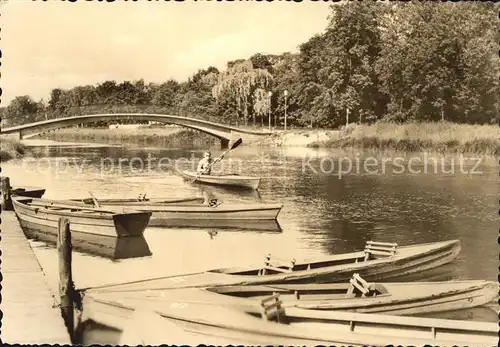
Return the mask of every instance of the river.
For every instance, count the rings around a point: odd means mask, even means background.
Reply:
[[[427,153],[378,153],[297,148],[262,149],[242,147],[229,154],[214,170],[264,177],[258,193],[235,193],[212,188],[210,192],[227,204],[236,201],[284,203],[278,220],[283,232],[199,228],[147,228],[145,234],[152,256],[118,261],[78,252],[73,255],[73,277],[77,288],[165,275],[199,271],[207,269],[261,262],[268,253],[284,258],[299,258],[363,250],[366,240],[396,242],[400,245],[458,239],[462,241],[462,250],[455,262],[432,272],[437,279],[480,279],[496,281],[498,270],[498,194],[500,186],[496,158],[464,158]],[[201,150],[164,149],[140,147],[128,148],[105,146],[69,146],[37,147],[38,157],[2,163],[2,174],[10,177],[12,186],[35,185],[47,188],[45,197],[54,199],[89,197],[89,190],[99,199],[108,197],[121,198],[135,197],[145,193],[149,197],[172,197],[201,196],[201,188],[185,182],[173,172],[169,163],[184,157],[185,165],[192,165],[202,154]],[[53,288],[57,289],[57,259],[55,247],[33,240],[36,252]],[[497,321],[495,313],[490,317],[480,314],[481,319]],[[476,319],[467,312],[464,319]],[[215,148],[214,155],[221,152]]]

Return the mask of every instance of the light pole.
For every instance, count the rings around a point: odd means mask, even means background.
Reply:
[[[284,116],[285,114],[284,123],[284,131],[286,131],[287,127],[287,99],[288,91],[286,90],[284,91],[285,103],[285,107]]]
[[[271,131],[271,101],[272,93],[270,90],[268,93],[269,99],[268,119],[269,117],[268,122],[269,131]]]

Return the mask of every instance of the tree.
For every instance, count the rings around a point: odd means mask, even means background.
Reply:
[[[13,99],[9,104],[6,110],[6,120],[11,124],[22,124],[34,122],[40,120],[41,114],[44,110],[43,109],[43,104],[35,102],[30,96],[24,95],[26,96],[18,96]]]
[[[166,82],[161,84],[153,90],[152,94],[152,104],[155,105],[164,106],[172,109],[175,105],[175,98],[180,89],[180,84],[176,81],[171,79]]]
[[[255,112],[252,112],[254,102],[253,101],[255,90],[259,89],[266,90],[270,90],[273,79],[273,77],[267,70],[259,69],[254,69],[251,60],[245,60],[247,61],[236,63],[218,75],[217,83],[213,89],[213,95],[216,99],[223,93],[227,91],[236,102],[238,113],[243,115],[244,123],[246,126],[248,123],[249,113],[251,112],[253,116],[253,123],[255,127]]]
[[[492,4],[416,4],[392,5],[382,21],[383,42],[382,53],[384,60],[379,60],[378,71],[383,84],[383,89],[390,99],[388,106],[388,118],[399,121],[416,120],[437,120],[442,119],[465,122],[487,121],[499,113],[493,105],[498,104],[498,81],[494,76],[498,76],[498,58],[494,56],[493,47],[498,40],[499,25],[496,19]]]

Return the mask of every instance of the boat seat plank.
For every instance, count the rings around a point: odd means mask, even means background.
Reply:
[[[472,321],[468,321],[466,325],[457,326],[457,321],[453,320],[429,318],[392,316],[388,315],[374,314],[366,315],[348,312],[337,311],[333,312],[313,310],[304,310],[292,308],[287,308],[287,316],[292,317],[318,319],[340,321],[338,320],[358,322],[384,324],[414,327],[421,327],[430,329],[434,327],[438,331],[446,330],[459,331],[481,331],[497,333],[499,328],[495,325],[486,325],[482,322]]]
[[[365,261],[369,260],[371,255],[388,256],[394,256],[396,253],[397,243],[378,242],[372,241],[367,241],[366,246],[364,250],[365,255],[364,260]]]
[[[381,246],[376,246],[371,245],[366,247],[366,249],[368,249],[378,251],[394,252],[396,251],[396,247],[389,248]]]
[[[285,312],[281,302],[279,293],[276,293],[266,298],[261,300],[261,317],[265,320],[271,320],[275,319],[281,323],[286,323]]]
[[[288,273],[293,271],[292,270],[284,268],[277,267],[273,266],[264,266],[263,269],[265,270],[276,271],[284,273]]]
[[[282,267],[286,267],[288,270],[292,271],[295,266],[296,262],[296,259],[288,260],[273,257],[271,257],[271,254],[268,254],[265,259],[265,266],[273,267],[278,267],[278,266]]]
[[[372,255],[375,255],[390,256],[394,254],[393,252],[383,251],[369,250],[366,252]]]
[[[111,213],[114,213],[109,210],[97,209],[97,208],[75,205],[68,204],[68,205],[60,203],[60,204],[55,203],[35,202],[34,201],[28,204],[31,206],[42,207],[50,208],[71,209],[81,211],[88,211],[106,213],[113,214]]]
[[[379,242],[375,241],[367,241],[366,245],[381,246],[386,246],[397,247],[398,245],[399,244],[395,243]]]
[[[360,275],[356,273],[355,272],[349,282],[350,283],[349,288],[346,294],[347,297],[353,297],[355,296],[354,291],[354,289],[358,289],[361,293],[363,297],[367,296],[370,292],[370,284],[368,283],[363,279],[362,279]]]

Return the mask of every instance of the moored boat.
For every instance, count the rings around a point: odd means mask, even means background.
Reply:
[[[203,203],[203,199],[181,201],[171,200],[156,200],[152,201],[148,200],[120,199],[99,199],[98,202],[101,208],[116,210],[118,211],[123,208],[127,208],[139,211],[152,211],[152,216],[148,226],[169,226],[178,224],[179,221],[183,221],[183,226],[189,226],[189,221],[214,221],[221,220],[225,221],[229,220],[238,221],[267,220],[276,220],[283,204],[242,204],[244,203],[232,204],[219,203],[207,204]],[[94,204],[93,199],[79,199],[87,204]]]
[[[356,346],[417,345],[426,344],[444,346],[464,345],[473,346],[491,346],[498,341],[498,327],[497,323],[464,321],[357,313],[338,311],[332,312],[283,307],[278,293],[262,300],[259,307],[238,307],[207,303],[201,289],[190,288],[177,291],[180,295],[172,296],[169,292],[160,300],[139,299],[120,293],[95,293],[84,295],[81,322],[91,321],[120,330],[124,329],[132,318],[136,309],[152,311],[165,320],[165,329],[158,329],[157,334],[162,331],[166,341],[170,330],[186,332],[183,338],[191,338],[183,343],[195,344],[203,343],[205,335],[216,336],[226,341],[248,345],[258,344],[275,345],[312,345],[339,344]],[[179,328],[167,327],[173,323]],[[148,345],[147,336],[144,342]]]
[[[68,217],[70,222],[70,227],[71,231],[83,234],[119,237],[142,235],[148,223],[151,216],[151,212],[139,211],[126,211],[119,213],[109,210],[93,208],[82,204],[67,202],[61,202],[45,199],[18,197],[13,197],[12,199],[15,212],[22,229],[44,234],[54,235],[58,235],[58,222],[60,217]]]
[[[23,187],[13,187],[11,190],[11,195],[14,196],[30,197],[35,198],[42,198],[46,190],[46,189],[38,187],[25,186]]]
[[[322,284],[279,284],[242,286],[233,286],[205,288],[208,292],[222,294],[212,299],[221,304],[248,305],[246,300],[259,301],[278,292],[284,307],[293,307],[318,310],[339,310],[366,313],[377,313],[401,315],[409,315],[458,310],[480,306],[489,303],[497,297],[499,288],[498,283],[491,281],[472,280],[468,281],[424,282],[392,283],[367,283],[359,275],[355,274],[348,283]],[[160,291],[157,295],[165,295]]]
[[[31,197],[36,198],[41,198],[45,193],[46,189],[39,187],[26,186],[20,187],[7,187],[2,184],[2,194],[1,203],[3,210],[7,210],[9,211],[13,210],[12,199],[13,196]],[[7,189],[9,191],[3,191]]]
[[[267,256],[263,264],[257,264],[244,267],[213,269],[203,272],[182,275],[140,280],[133,282],[117,284],[113,284],[91,289],[102,291],[120,291],[198,287],[210,287],[242,284],[246,285],[259,284],[326,283],[347,282],[356,272],[367,281],[385,281],[423,272],[450,262],[457,257],[461,249],[461,245],[459,240],[446,241],[397,247],[396,244],[368,241],[364,250],[350,253],[326,256],[316,259],[293,260],[287,263]]]
[[[193,183],[200,183],[221,186],[240,188],[252,189],[256,190],[260,187],[261,178],[259,177],[243,176],[231,174],[223,175],[199,175],[197,172],[189,170],[183,170],[177,169],[176,172],[184,178],[189,181]]]

